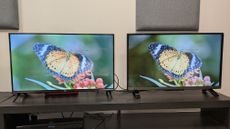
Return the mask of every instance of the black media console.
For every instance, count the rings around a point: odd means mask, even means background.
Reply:
[[[130,129],[128,128],[137,129],[162,129],[226,129],[230,129],[230,97],[221,94],[217,97],[213,97],[210,93],[203,94],[199,91],[190,90],[186,91],[167,91],[145,92],[140,92],[141,98],[136,100],[130,93],[122,92],[113,92],[113,99],[108,99],[105,93],[101,94],[97,94],[92,92],[81,92],[78,96],[62,97],[52,97],[46,98],[42,95],[37,94],[31,95],[22,101],[20,101],[20,96],[17,101],[13,102],[14,96],[6,100],[3,99],[11,96],[11,93],[0,93],[0,100],[4,100],[0,102],[0,129],[10,129],[8,124],[10,120],[17,118],[26,119],[30,113],[46,113],[69,112],[78,112],[101,111],[118,111],[118,115],[112,116],[110,120],[107,120],[105,125],[97,129],[109,128],[107,129]],[[146,110],[148,109],[171,109],[179,111],[186,109],[196,109],[196,112],[169,112],[165,113],[160,112],[150,113],[136,113],[127,113],[127,110]],[[89,120],[86,117],[85,124],[85,129],[90,129],[94,122]],[[91,122],[90,124],[86,122]]]

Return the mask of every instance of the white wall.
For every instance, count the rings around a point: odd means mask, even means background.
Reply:
[[[64,32],[79,33],[115,33],[115,68],[121,82],[122,86],[126,87],[126,33],[135,33],[135,0],[96,0],[98,1],[90,0],[19,0],[20,22],[20,31],[9,31],[12,32],[53,32],[57,33],[59,32],[66,33]],[[227,78],[230,76],[230,62],[228,57],[230,56],[230,35],[230,7],[229,9],[230,1],[228,0],[201,0],[200,32],[225,32],[224,62],[223,69],[223,88],[219,91],[230,96],[230,79]],[[8,31],[2,29],[0,32],[0,91],[11,91],[10,71],[8,37]]]

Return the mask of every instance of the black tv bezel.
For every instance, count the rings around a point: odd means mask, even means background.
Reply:
[[[223,61],[223,57],[224,39],[224,33],[222,32],[204,32],[200,33],[128,33],[127,36],[127,45],[126,43],[127,50],[126,55],[127,53],[127,90],[130,91],[138,91],[155,90],[200,90],[217,89],[221,89],[222,85],[222,77],[223,71],[222,73]],[[163,88],[157,87],[141,88],[144,86],[137,86],[133,87],[129,85],[129,66],[130,64],[128,63],[129,59],[129,36],[134,35],[206,35],[204,34],[209,35],[221,35],[221,47],[220,64],[220,74],[219,79],[220,77],[220,82],[218,87],[202,86],[184,87],[169,87]]]
[[[113,76],[113,88],[105,89],[79,89],[55,90],[36,90],[20,91],[16,91],[14,90],[13,75],[12,61],[11,44],[10,36],[14,34],[21,35],[25,34],[44,35],[108,35],[112,36],[113,48],[113,74],[114,76],[115,70],[115,55],[114,46],[115,48],[114,42],[115,34],[111,33],[8,33],[9,46],[10,62],[11,78],[11,86],[12,94],[25,93],[36,93],[34,94],[41,93],[57,93],[64,92],[62,93],[73,92],[93,92],[102,90],[105,91],[114,91],[115,89],[114,82],[115,77]]]

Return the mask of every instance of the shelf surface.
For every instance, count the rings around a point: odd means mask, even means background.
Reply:
[[[230,97],[220,94],[220,97],[214,97],[211,95],[202,95],[201,91],[193,90],[189,90],[185,91],[167,91],[145,92],[141,92],[141,99],[134,99],[132,93],[122,92],[113,92],[113,99],[108,99],[104,92],[97,94],[93,92],[80,92],[78,96],[73,96],[65,97],[59,96],[47,98],[45,99],[44,95],[40,94],[33,94],[23,100],[20,96],[15,103],[11,101],[15,98],[13,97],[8,100],[4,102],[0,103],[0,113],[25,113],[29,111],[32,112],[50,112],[73,111],[93,111],[116,110],[128,110],[151,109],[166,109],[189,108],[230,108]]]
[[[12,94],[8,92],[0,92],[0,104],[1,104],[3,100],[4,102],[7,98],[12,96]]]

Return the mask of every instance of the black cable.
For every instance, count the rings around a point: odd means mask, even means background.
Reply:
[[[105,122],[105,118],[101,120],[93,129],[97,129],[99,127]]]
[[[104,123],[105,123],[106,118],[110,118],[115,114],[113,113],[106,116],[106,114],[102,113],[98,113],[90,114],[86,112],[86,113],[84,114],[88,116],[85,116],[91,119],[98,120],[102,120],[92,129],[97,129],[99,127]]]
[[[115,72],[114,74],[116,78],[114,81],[116,84],[115,91],[118,87],[123,90],[128,90],[124,88],[120,85],[120,83],[119,78],[117,74]],[[116,80],[117,80],[117,81],[116,82]]]
[[[116,79],[114,80],[116,84],[115,91],[118,87],[120,82],[119,83],[119,78],[117,74],[115,72],[114,74],[116,78]],[[117,81],[116,82],[116,80],[117,80]]]
[[[116,79],[114,80],[117,86],[116,89],[119,87],[122,87],[120,85],[120,81],[118,76],[115,72],[114,76],[115,74]],[[116,80],[117,80],[117,81],[116,82]]]
[[[61,112],[62,118],[65,118],[64,114],[65,113]]]
[[[103,113],[94,113],[92,114],[85,112],[86,117],[88,117],[92,119],[97,119],[98,121],[98,118],[110,118],[115,114],[113,113],[107,115]]]
[[[71,112],[71,113],[69,117],[69,118],[73,118],[72,117],[74,113],[75,112]]]

